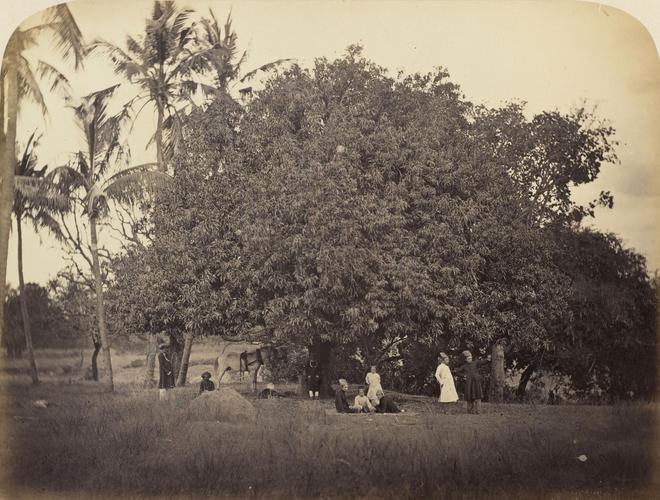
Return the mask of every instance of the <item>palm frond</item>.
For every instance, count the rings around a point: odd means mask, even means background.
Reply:
[[[148,71],[147,67],[142,64],[137,62],[133,59],[120,48],[104,40],[99,39],[92,42],[88,47],[88,53],[101,52],[109,57],[114,67],[115,74],[125,76],[130,82],[137,75],[146,75]]]
[[[35,232],[39,232],[40,229],[45,229],[59,241],[62,241],[64,237],[60,226],[57,220],[46,210],[41,210],[29,217],[32,221]]]
[[[106,182],[105,195],[109,198],[121,202],[125,202],[137,199],[144,191],[153,192],[164,188],[172,182],[172,177],[166,173],[152,170],[140,170],[136,167],[134,167],[131,172],[120,172],[121,176],[117,174],[112,182]]]
[[[23,203],[25,209],[32,209],[56,211],[63,212],[68,210],[70,205],[68,197],[63,193],[57,189],[57,186],[43,178],[38,178],[22,176],[15,176],[15,186],[16,192],[22,197]]]
[[[33,157],[33,141],[37,131],[35,130],[30,136],[27,143],[22,155],[21,159],[17,162],[15,171],[15,175],[19,176],[23,176],[27,174],[30,166],[30,161]]]
[[[72,95],[72,90],[69,81],[64,75],[51,65],[43,61],[39,61],[37,65],[37,72],[40,78],[47,79],[51,81],[50,91],[59,93],[60,96],[65,99],[70,99]]]
[[[283,58],[263,65],[245,74],[239,81],[242,83],[252,78],[258,73],[264,71],[268,71],[286,62],[295,60],[291,58]]]
[[[73,191],[80,187],[88,188],[87,180],[86,177],[74,168],[68,165],[59,166],[48,172],[45,178],[46,180],[55,184],[59,187],[69,192]],[[78,158],[80,166],[80,157],[84,160],[84,156],[79,152]]]
[[[61,3],[46,10],[50,26],[54,33],[57,48],[61,51],[62,55],[67,58],[73,55],[75,69],[82,67],[85,54],[85,48],[82,34],[73,16],[66,3]]]
[[[27,97],[32,99],[41,109],[43,114],[46,115],[48,111],[45,102],[43,95],[36,80],[28,62],[20,53],[16,59],[16,67],[18,78],[18,85],[19,97]]]

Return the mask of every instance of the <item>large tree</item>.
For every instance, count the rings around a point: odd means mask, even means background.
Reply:
[[[218,156],[201,151],[217,151],[222,141],[208,139],[208,122],[198,118],[190,121],[189,140],[176,161],[183,167],[174,202],[162,205],[163,250],[182,252],[175,262],[189,262],[185,272],[171,272],[169,294],[190,303],[186,316],[206,329],[237,335],[305,345],[326,370],[333,347],[346,344],[361,349],[367,364],[383,358],[383,352],[412,337],[431,343],[439,339],[485,346],[495,335],[479,304],[479,274],[488,240],[497,237],[490,228],[515,219],[511,204],[526,203],[504,169],[490,161],[485,151],[470,135],[469,107],[443,73],[393,80],[380,68],[362,58],[355,47],[344,58],[332,63],[320,59],[311,73],[296,67],[270,82],[249,107],[240,124],[238,142]],[[189,274],[192,281],[180,283]]]
[[[36,75],[51,77],[51,89],[66,83],[66,78],[49,64],[40,60],[35,68],[26,57],[26,51],[39,43],[41,34],[48,33],[52,35],[57,48],[64,57],[73,56],[76,69],[82,64],[84,50],[81,33],[67,5],[63,3],[50,8],[44,11],[43,23],[27,28],[19,28],[14,31],[9,40],[3,56],[0,74],[0,108],[2,115],[2,126],[0,126],[0,148],[3,152],[0,165],[1,182],[0,187],[0,284],[0,303],[4,302],[7,254],[14,192],[14,175],[19,105],[22,101],[35,101],[46,112],[45,102]],[[3,328],[2,316],[4,309],[0,307],[0,328]]]
[[[326,383],[338,375],[330,369],[333,356],[355,357],[365,365],[397,360],[391,372],[405,377],[405,388],[423,391],[440,349],[454,354],[467,347],[483,355],[494,342],[503,345],[508,358],[520,367],[530,363],[530,353],[548,352],[571,320],[572,275],[557,259],[558,243],[554,228],[575,231],[574,205],[546,205],[547,196],[563,196],[563,188],[538,198],[512,169],[521,156],[498,152],[499,142],[486,132],[495,112],[474,109],[442,70],[429,75],[389,77],[383,69],[363,58],[359,48],[353,47],[338,61],[318,60],[309,71],[296,66],[270,80],[254,97],[237,124],[229,123],[222,108],[201,109],[184,127],[185,145],[174,158],[176,174],[172,194],[154,213],[156,231],[153,248],[124,260],[126,280],[117,289],[137,289],[151,323],[165,319],[180,329],[305,346],[321,365]],[[538,168],[553,171],[560,181],[561,162],[554,158],[571,155],[547,133],[547,144],[536,144]],[[598,153],[604,145],[579,132],[573,139],[587,141],[575,150]],[[569,131],[586,127],[577,114],[562,117]],[[141,287],[130,286],[138,269],[151,269],[140,277]],[[498,125],[515,137],[505,119]]]

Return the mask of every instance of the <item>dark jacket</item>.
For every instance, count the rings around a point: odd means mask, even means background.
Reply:
[[[158,354],[160,378],[159,379],[159,389],[166,389],[173,388],[175,385],[173,370],[170,354],[165,352],[161,352]]]
[[[397,413],[401,412],[401,411],[393,400],[387,396],[383,396],[380,400],[379,404],[376,407],[376,411],[379,413]]]
[[[347,401],[345,390],[344,392],[341,387],[336,390],[335,395],[335,404],[337,412],[342,413],[350,413],[354,412],[350,407]]]
[[[203,379],[200,384],[200,388],[199,392],[200,394],[205,391],[214,391],[215,387],[214,382],[209,379]]]

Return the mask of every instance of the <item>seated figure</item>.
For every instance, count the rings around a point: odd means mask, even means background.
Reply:
[[[344,379],[339,379],[339,386],[335,393],[335,406],[338,413],[357,413],[354,407],[349,406],[346,396],[346,392],[348,389],[348,382]]]

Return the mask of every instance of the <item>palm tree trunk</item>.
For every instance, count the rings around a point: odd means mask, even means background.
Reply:
[[[15,53],[14,43],[10,40],[5,51],[8,58],[5,79],[7,83],[6,98],[7,120],[7,131],[3,134],[4,143],[0,145],[4,152],[0,169],[0,299],[0,340],[4,332],[4,306],[6,295],[6,270],[8,251],[9,236],[11,225],[11,219],[14,197],[14,181],[16,154],[15,148],[16,140],[16,133],[18,97],[18,86],[16,66],[14,61]],[[4,124],[4,108],[0,117]],[[0,84],[4,85],[4,80]]]
[[[150,388],[153,379],[155,367],[156,351],[157,348],[156,343],[156,335],[150,332],[148,342],[146,367],[145,376],[143,384],[145,388]]]
[[[93,265],[93,271],[94,275],[97,300],[97,318],[99,331],[104,357],[105,364],[108,376],[109,391],[114,391],[114,386],[112,369],[110,352],[104,318],[104,313],[103,292],[98,254],[97,241],[96,218],[90,214],[90,235]]]
[[[160,103],[157,103],[157,118],[156,141],[156,150],[158,167],[160,171],[165,172],[167,171],[167,167],[164,161],[163,154],[163,146],[162,131],[164,114]]]
[[[177,386],[185,386],[191,351],[193,340],[193,336],[192,332],[186,332],[184,339],[184,346],[182,358],[177,380]]]
[[[35,360],[34,352],[31,333],[30,322],[27,306],[27,298],[25,294],[24,278],[23,274],[22,241],[22,237],[21,216],[16,213],[18,248],[18,272],[19,282],[20,304],[21,311],[23,322],[23,327],[31,374],[33,384],[39,384],[38,372]]]

